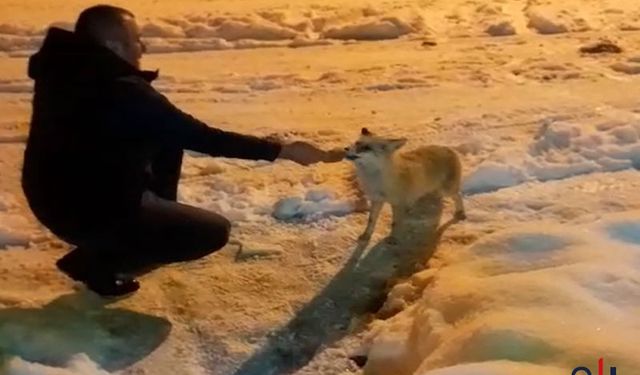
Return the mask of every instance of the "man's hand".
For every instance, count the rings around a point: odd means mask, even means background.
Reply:
[[[345,151],[342,149],[335,149],[327,151],[322,150],[306,142],[297,141],[289,144],[284,144],[278,157],[280,159],[285,159],[290,160],[302,165],[307,165],[320,162],[326,162],[328,163],[341,161],[345,156]]]

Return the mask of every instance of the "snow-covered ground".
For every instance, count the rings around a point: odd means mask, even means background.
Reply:
[[[233,245],[201,261],[163,268],[143,277],[141,290],[133,297],[106,306],[57,272],[53,263],[69,248],[40,227],[29,212],[19,185],[21,159],[30,112],[31,82],[25,77],[26,58],[39,44],[48,24],[69,27],[85,1],[3,0],[0,23],[0,343],[0,373],[11,375],[147,374],[228,375],[299,374],[436,375],[569,374],[582,365],[596,373],[598,357],[624,375],[640,372],[637,350],[640,343],[640,183],[640,80],[640,13],[634,1],[614,0],[390,1],[173,1],[142,0],[114,1],[135,11],[152,52],[144,61],[145,68],[160,68],[161,78],[155,85],[183,109],[218,127],[288,139],[305,139],[327,148],[349,145],[364,125],[377,133],[410,137],[409,148],[428,142],[454,146],[463,157],[468,221],[439,228],[452,215],[449,204],[425,200],[401,245],[387,246],[388,211],[368,248],[355,243],[365,224],[349,162],[304,168],[289,162],[266,163],[216,159],[189,153],[183,171],[180,200],[223,213],[234,221],[234,237],[243,241],[247,256],[237,259]],[[579,49],[605,38],[623,48],[620,54],[584,54]]]

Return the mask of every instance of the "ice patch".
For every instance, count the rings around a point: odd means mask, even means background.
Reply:
[[[621,222],[609,225],[606,229],[610,236],[615,239],[635,245],[640,245],[640,222]]]
[[[542,257],[542,253],[562,249],[570,243],[565,238],[561,237],[542,233],[520,233],[502,238],[494,242],[493,241],[472,247],[474,252],[478,251],[482,252],[488,250],[492,252],[501,252],[511,254],[515,252],[531,253]]]

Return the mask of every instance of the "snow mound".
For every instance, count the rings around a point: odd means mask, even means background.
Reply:
[[[323,218],[331,216],[345,216],[354,212],[356,208],[353,202],[334,199],[335,194],[330,191],[324,190],[310,190],[304,199],[299,197],[290,197],[279,200],[274,206],[272,214],[274,218],[284,221],[297,220],[305,222],[316,221]]]
[[[31,239],[29,235],[15,229],[0,227],[0,249],[5,249],[9,247],[25,247],[29,245]]]
[[[23,80],[0,80],[0,93],[32,93],[33,86],[31,82]]]
[[[501,22],[493,24],[487,27],[486,33],[492,36],[506,36],[515,35],[516,33],[515,27],[513,25],[510,21],[501,21]]]
[[[335,27],[327,30],[322,34],[324,38],[346,40],[376,40],[395,39],[415,31],[413,27],[407,23],[396,18],[388,18],[386,19],[374,20],[362,23],[346,25],[339,27]]]
[[[617,72],[618,72],[630,75],[635,75],[640,74],[640,64],[635,62],[619,62],[611,65],[611,69]]]
[[[197,24],[189,26],[185,31],[186,35],[191,38],[219,38],[228,41],[235,41],[243,39],[262,40],[269,41],[293,39],[298,35],[295,31],[274,25],[265,24],[254,22],[248,22],[230,19],[225,21],[219,25],[214,27],[203,24]]]
[[[370,8],[349,7],[344,9],[331,7],[319,7],[312,11],[301,9],[295,11],[275,9],[258,11],[254,13],[234,14],[230,13],[198,15],[177,15],[173,17],[151,18],[141,25],[141,32],[150,53],[190,52],[197,51],[275,47],[292,47],[296,48],[332,44],[336,40],[377,40],[394,39],[408,34],[420,32],[424,28],[422,17],[410,7],[383,11]],[[0,52],[22,53],[31,52],[39,47],[46,30],[40,30],[21,25],[7,24],[0,24]],[[57,22],[50,25],[73,30],[73,24],[68,22]]]
[[[0,51],[7,52],[21,51],[28,50],[33,50],[37,49],[40,45],[42,41],[42,37],[20,36],[18,35],[0,34]]]
[[[7,194],[6,196],[0,195],[0,250],[9,249],[13,247],[22,248],[30,246],[28,245],[37,238],[38,228],[34,228],[33,224],[25,215],[15,211],[19,206],[13,197]]]
[[[527,181],[544,181],[557,180],[597,172],[614,172],[640,166],[640,121],[634,120],[628,123],[620,122],[578,125],[570,122],[562,121],[544,123],[535,139],[530,143],[526,152],[511,150],[507,156],[501,155],[494,158],[490,157],[482,162],[466,176],[463,189],[468,194],[481,193],[521,184]]]
[[[333,42],[331,40],[319,39],[312,39],[304,37],[296,37],[293,41],[288,44],[289,47],[294,48],[321,46],[333,45]]]
[[[234,44],[228,42],[220,38],[200,39],[176,39],[154,38],[147,38],[145,41],[148,53],[163,53],[186,52],[190,52],[223,50],[227,50],[235,48]]]
[[[569,31],[568,26],[556,17],[553,16],[543,9],[530,9],[526,14],[528,21],[528,27],[534,29],[541,34],[554,34],[565,33]]]
[[[487,162],[482,164],[472,173],[466,177],[463,189],[464,193],[469,194],[479,193],[491,191],[520,184],[527,180],[526,173],[519,168],[512,166],[495,162]]]
[[[216,31],[216,36],[229,41],[234,41],[242,39],[264,40],[268,41],[292,39],[298,35],[296,32],[289,29],[274,25],[270,25],[255,23],[251,23],[236,21],[226,21],[219,26]]]
[[[579,225],[551,223],[532,223],[491,235],[466,248],[442,254],[438,260],[439,268],[426,270],[395,286],[389,298],[401,300],[385,302],[406,308],[387,320],[373,321],[361,350],[369,355],[364,374],[425,375],[472,374],[568,374],[577,366],[593,366],[594,353],[606,353],[605,361],[622,373],[640,367],[640,361],[634,349],[640,334],[640,325],[635,323],[635,316],[640,304],[639,242],[640,211],[606,217],[598,221]],[[582,332],[594,340],[575,340],[574,332]]]
[[[562,369],[546,366],[540,366],[523,363],[506,361],[493,361],[491,362],[484,362],[458,365],[442,369],[423,372],[416,375],[512,375],[516,374],[521,375],[536,375],[540,374],[551,375],[564,375],[568,372]]]
[[[44,31],[38,30],[28,26],[3,23],[0,26],[0,34],[4,34],[21,36],[25,36],[42,35]]]
[[[14,358],[9,361],[7,366],[5,375],[109,375],[109,373],[103,370],[87,356],[83,353],[78,355],[74,356],[64,368],[52,367],[26,361],[20,358]]]
[[[185,32],[181,28],[171,25],[150,22],[145,24],[141,26],[141,32],[142,36],[146,38],[150,37],[167,38],[178,38],[185,37]]]

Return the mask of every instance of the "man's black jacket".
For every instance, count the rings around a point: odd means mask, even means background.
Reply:
[[[22,185],[31,208],[38,219],[55,232],[61,233],[88,230],[114,219],[132,214],[139,207],[142,194],[149,187],[154,161],[169,150],[191,150],[216,156],[250,159],[274,160],[280,151],[280,145],[257,138],[211,128],[178,109],[149,84],[157,77],[157,73],[138,70],[107,49],[62,29],[51,28],[39,52],[32,56],[29,62],[29,75],[35,82],[31,126],[24,158]]]

